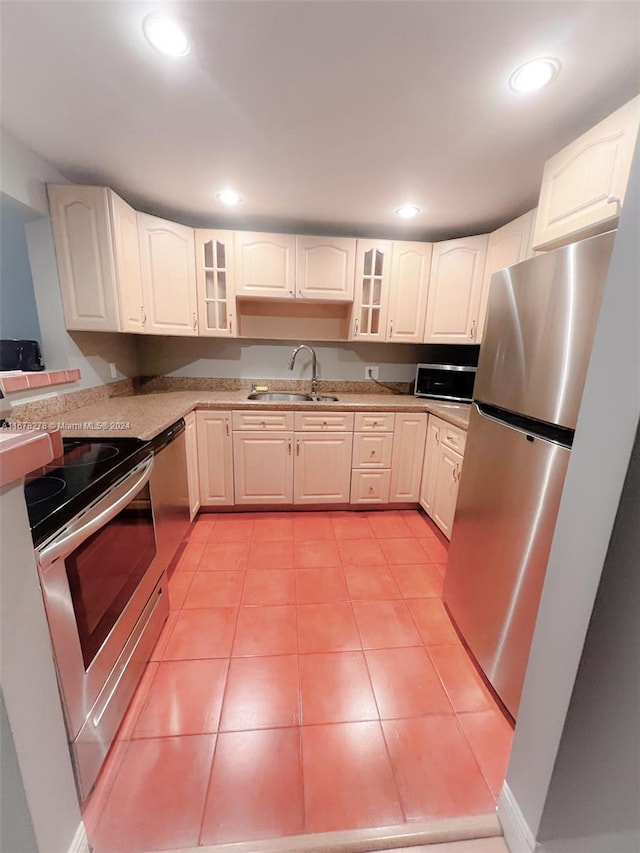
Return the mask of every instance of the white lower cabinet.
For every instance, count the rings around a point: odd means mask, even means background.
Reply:
[[[390,493],[389,502],[418,502],[419,496],[428,417],[426,413],[397,413],[395,417],[395,426],[391,470]]]
[[[340,504],[349,503],[353,433],[353,415],[348,413],[291,413],[251,411],[233,413],[234,432],[233,442],[235,501],[236,505],[285,504],[303,505]]]
[[[466,439],[466,432],[430,414],[428,426],[420,498],[420,504],[435,522],[447,538],[451,538]]]
[[[294,490],[294,504],[348,503],[350,495],[351,465],[353,433],[310,433],[295,433]]]
[[[234,432],[233,443],[235,501],[236,505],[259,504],[291,504],[293,500],[293,432],[262,431],[254,432]]]
[[[193,520],[200,506],[200,495],[197,438],[197,433],[196,416],[194,412],[190,412],[185,417],[186,451],[188,482],[188,491],[190,515],[191,520]]]
[[[352,504],[385,504],[389,502],[391,475],[391,468],[395,418],[394,413],[385,412],[381,413],[357,413],[354,422],[354,429],[350,500]]]
[[[201,506],[230,506],[234,504],[233,462],[231,424],[231,411],[206,411],[196,411],[197,458],[199,475],[199,493]]]

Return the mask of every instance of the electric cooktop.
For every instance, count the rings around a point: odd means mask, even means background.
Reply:
[[[121,438],[89,439],[63,439],[63,455],[52,460],[49,464],[30,473],[25,481],[25,496],[33,540],[36,547],[69,522],[74,516],[91,503],[151,452],[147,442],[140,438]]]

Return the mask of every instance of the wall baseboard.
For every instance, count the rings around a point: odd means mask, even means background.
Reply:
[[[84,823],[81,822],[76,831],[73,839],[69,848],[68,853],[91,853],[91,849],[85,827]]]
[[[499,820],[502,826],[505,840],[511,853],[536,853],[536,841],[526,821],[514,796],[506,782],[505,781],[499,798],[497,812]]]

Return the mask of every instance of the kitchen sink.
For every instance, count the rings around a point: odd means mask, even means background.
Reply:
[[[248,396],[247,400],[267,402],[335,402],[339,399],[334,396],[326,396],[289,393],[252,392]]]
[[[252,392],[251,392],[246,399],[267,402],[283,401],[281,402],[298,402],[311,401],[314,399],[309,395],[304,394],[288,393]]]

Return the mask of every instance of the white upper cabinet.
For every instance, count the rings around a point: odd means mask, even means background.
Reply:
[[[146,319],[139,249],[139,241],[136,211],[109,189],[109,203],[111,218],[117,287],[120,303],[121,330],[127,332],[144,333]]]
[[[109,189],[102,187],[67,185],[48,185],[48,193],[66,329],[74,330],[121,331],[118,295],[109,206]]]
[[[486,315],[491,276],[496,272],[533,256],[531,244],[533,228],[536,212],[533,210],[506,224],[489,235],[483,282],[478,315],[476,343],[481,343]]]
[[[356,253],[356,266],[354,300],[351,318],[351,330],[350,339],[366,341],[384,341],[386,336],[386,325],[388,305],[392,247],[391,241],[357,240]]]
[[[235,295],[233,269],[233,232],[199,229],[195,230],[195,250],[198,305],[198,325],[199,335],[204,336],[231,337],[237,335],[237,324],[234,317],[235,305]]]
[[[432,252],[432,245],[427,243],[394,241],[392,251],[389,298],[388,328],[386,340],[398,342],[421,343],[424,339],[425,319]]]
[[[356,242],[355,238],[340,238],[305,236],[296,236],[296,297],[300,299],[319,300],[327,302],[352,302],[354,289]]]
[[[425,343],[476,343],[478,332],[478,317],[488,239],[488,234],[437,243],[433,245],[433,250],[426,316]]]
[[[547,161],[544,169],[533,243],[534,249],[551,249],[607,230],[616,226],[626,190],[640,118],[640,95],[605,119]]]
[[[294,235],[237,231],[235,235],[235,256],[236,296],[262,298],[295,299],[295,262],[296,240]]]
[[[196,280],[195,271],[194,229],[145,214],[137,213],[138,223],[142,276],[146,317],[146,333],[158,334],[192,336],[197,334]]]

